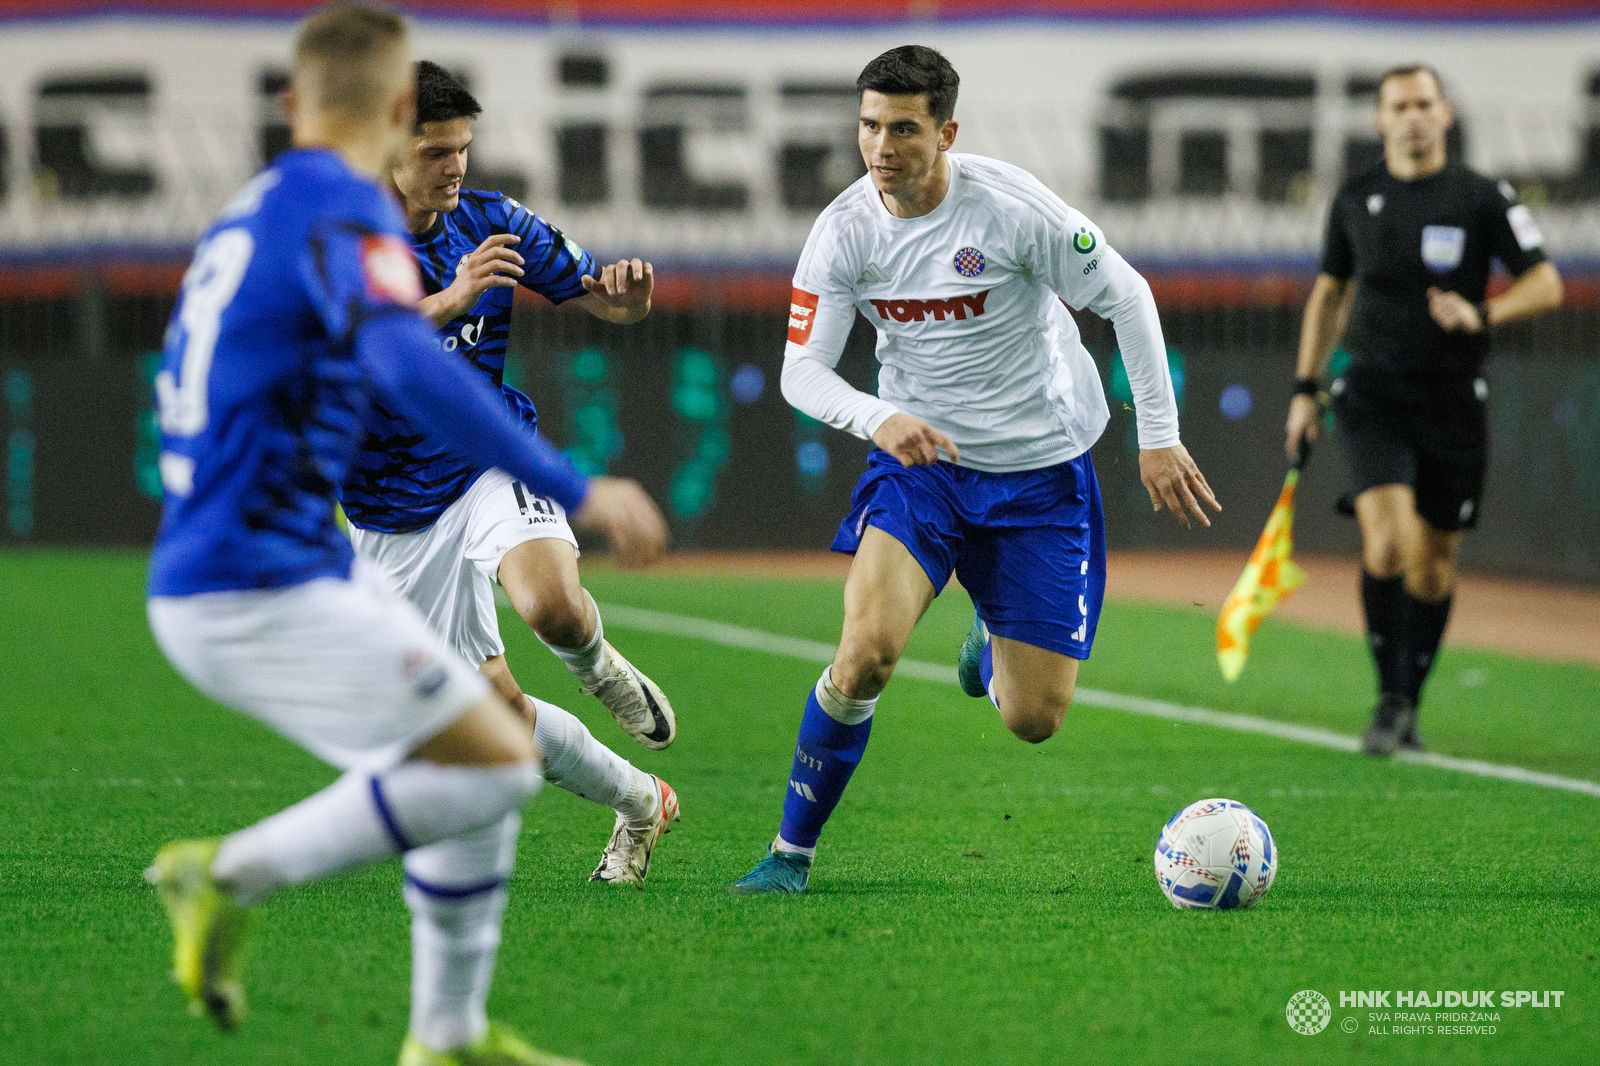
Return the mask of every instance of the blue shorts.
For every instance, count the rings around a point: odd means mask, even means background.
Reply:
[[[945,462],[907,467],[885,452],[875,449],[852,497],[851,511],[832,543],[832,550],[854,554],[868,525],[879,528],[903,544],[920,563],[938,594],[955,572],[991,633],[1081,659],[1089,657],[1103,601],[1106,573],[1104,519],[1096,476],[1088,453],[1055,466],[1022,472],[983,472]]]

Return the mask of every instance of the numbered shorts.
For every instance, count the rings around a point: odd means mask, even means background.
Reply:
[[[945,462],[907,467],[885,452],[875,449],[852,497],[851,511],[832,543],[833,551],[855,553],[867,526],[879,528],[903,544],[923,568],[938,593],[956,573],[991,633],[1081,659],[1089,657],[1103,601],[1106,570],[1104,519],[1096,476],[1088,454],[1048,468],[1018,472],[984,472]]]
[[[340,769],[381,770],[404,760],[419,743],[432,737],[489,693],[488,683],[428,629],[421,616],[358,557],[348,579],[328,577],[281,589],[229,591],[150,599],[146,609],[156,641],[175,668],[204,694],[259,720]]]
[[[1423,382],[1354,367],[1333,383],[1331,408],[1355,495],[1377,486],[1398,484],[1412,487],[1418,514],[1435,529],[1448,533],[1477,526],[1488,461],[1487,384],[1482,378],[1455,378]]]
[[[496,468],[484,472],[429,528],[411,533],[385,533],[351,527],[351,539],[358,552],[371,561],[405,598],[416,606],[428,623],[458,654],[475,666],[504,653],[493,592],[502,558],[514,547],[531,540],[560,539],[578,549],[563,508],[552,500],[532,494],[519,482]]]

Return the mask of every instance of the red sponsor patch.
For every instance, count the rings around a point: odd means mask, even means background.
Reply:
[[[367,295],[372,301],[397,303],[413,307],[423,296],[418,269],[410,248],[398,238],[391,235],[368,235],[361,239],[361,255]]]
[[[804,345],[808,343],[811,333],[819,300],[819,296],[793,287],[788,322],[788,340],[793,343]]]

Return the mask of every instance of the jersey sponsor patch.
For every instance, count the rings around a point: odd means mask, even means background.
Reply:
[[[1520,248],[1525,252],[1542,246],[1544,239],[1527,206],[1519,204],[1509,208],[1506,213],[1507,221]]]
[[[954,266],[958,273],[964,277],[975,277],[982,273],[986,267],[986,258],[981,251],[973,247],[963,247],[954,254]]]
[[[1421,257],[1425,265],[1436,273],[1446,273],[1459,265],[1463,257],[1466,233],[1463,227],[1431,225],[1423,227],[1421,239]]]
[[[947,316],[954,320],[966,320],[969,309],[973,318],[984,315],[987,297],[991,289],[974,294],[964,294],[944,299],[913,299],[895,300],[873,299],[868,301],[879,313],[882,319],[892,319],[898,322],[921,322],[931,315],[935,321],[945,321]]]
[[[792,291],[788,322],[788,341],[802,346],[807,344],[811,335],[819,300],[819,296],[794,287]]]
[[[396,303],[412,307],[422,299],[423,293],[417,266],[409,246],[399,238],[388,234],[363,236],[361,243],[361,259],[368,298],[375,301]]]

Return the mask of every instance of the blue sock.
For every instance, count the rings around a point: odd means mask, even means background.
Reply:
[[[780,835],[783,842],[801,849],[813,849],[823,826],[830,817],[864,752],[871,729],[873,700],[851,700],[837,693],[826,674],[809,695],[800,728],[796,753],[786,795]],[[842,717],[859,719],[850,725],[829,714],[819,700],[819,690],[826,689],[825,696]]]
[[[993,647],[992,640],[986,642],[980,655],[979,668],[981,682],[991,701],[998,709],[998,702],[994,695],[992,683],[994,671],[993,660]]]

